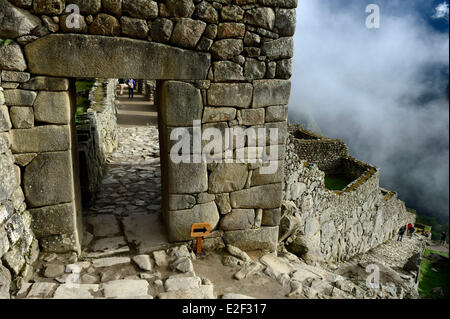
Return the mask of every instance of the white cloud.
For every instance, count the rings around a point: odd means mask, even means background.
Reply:
[[[437,19],[446,19],[448,22],[449,18],[449,7],[448,3],[444,2],[440,4],[435,8],[435,12],[432,17],[432,18]]]
[[[436,73],[426,74],[430,67],[438,65],[448,69],[449,35],[433,31],[423,20],[411,13],[391,15],[385,6],[381,5],[381,24],[379,29],[366,29],[365,24],[365,6],[349,6],[344,10],[331,8],[330,1],[303,0],[299,6],[295,42],[294,70],[289,116],[291,122],[304,120],[304,111],[308,109],[326,136],[342,138],[349,146],[351,153],[363,160],[380,167],[382,185],[399,192],[401,198],[442,216],[448,215],[449,165],[449,143],[448,102],[445,98],[417,105],[417,99],[428,93],[444,92],[448,82],[436,81],[440,75]]]

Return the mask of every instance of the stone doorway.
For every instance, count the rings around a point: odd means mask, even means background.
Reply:
[[[113,93],[114,99],[112,105],[116,115],[112,118],[108,117],[111,124],[108,128],[114,137],[117,147],[108,157],[103,169],[103,175],[94,198],[89,204],[84,199],[83,216],[83,235],[84,239],[82,245],[83,254],[87,257],[100,257],[133,252],[141,254],[169,247],[168,239],[162,219],[162,205],[163,197],[161,183],[161,169],[158,124],[158,108],[155,104],[154,97],[154,84],[149,81],[139,81],[135,91],[134,98],[130,100],[126,87],[120,95],[120,85],[117,80],[108,80],[109,86],[113,85],[115,89]],[[107,104],[112,102],[107,99],[102,104]],[[96,87],[91,93],[95,97]],[[81,180],[81,189],[85,188]]]

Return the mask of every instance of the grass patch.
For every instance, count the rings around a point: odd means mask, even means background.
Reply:
[[[424,253],[421,264],[421,266],[418,290],[420,296],[427,298],[440,299],[447,298],[448,294],[448,273],[449,269],[448,265],[448,253],[440,252],[435,251],[427,249]],[[438,254],[446,258],[447,260],[441,261],[433,261],[431,257],[432,252]],[[430,292],[434,287],[442,287],[444,294],[444,296]]]
[[[348,184],[352,182],[352,180],[347,177],[343,175],[337,174],[326,174],[325,177],[325,187],[330,190],[343,190]]]

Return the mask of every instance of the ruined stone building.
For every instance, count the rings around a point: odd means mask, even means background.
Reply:
[[[297,254],[321,260],[338,260],[369,249],[388,239],[397,228],[409,218],[402,203],[398,201],[395,194],[378,187],[379,170],[349,157],[343,143],[295,131],[288,134],[287,115],[290,92],[297,0],[0,0],[0,229],[0,279],[7,275],[20,286],[20,282],[28,280],[39,252],[81,252],[83,231],[82,190],[80,183],[80,150],[89,154],[89,144],[84,143],[75,125],[75,78],[109,79],[130,78],[156,81],[155,103],[157,107],[162,179],[162,213],[169,243],[191,241],[190,231],[192,223],[205,222],[211,225],[211,243],[222,242],[247,250],[259,249],[276,252],[279,240]],[[186,128],[194,138],[196,128],[202,132],[212,127],[223,133],[230,128],[255,128],[268,132],[264,145],[254,146],[249,136],[240,149],[225,149],[235,162],[208,163],[203,159],[197,162],[177,163],[171,160],[170,153],[175,143],[170,137],[176,128]],[[353,182],[341,192],[325,190],[324,172],[344,170]],[[267,159],[277,166],[271,174],[262,173],[262,159]],[[107,126],[102,121],[109,116],[108,108],[96,111],[105,115],[95,119],[97,128]],[[236,158],[252,151],[258,155],[256,163]],[[271,128],[279,130],[276,140],[268,139]],[[196,147],[191,144],[190,153],[195,158]],[[87,133],[87,140],[96,139]]]

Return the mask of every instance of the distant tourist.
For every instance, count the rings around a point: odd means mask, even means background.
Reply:
[[[414,225],[413,227],[412,225],[409,229],[409,233],[410,237],[412,237],[415,231]]]
[[[403,235],[404,235],[406,231],[406,227],[404,224],[399,230],[398,235],[398,239],[396,240],[401,241],[402,241]]]
[[[441,239],[441,245],[445,245],[446,243],[446,232],[442,232]]]
[[[126,86],[125,81],[124,79],[119,79],[120,92],[119,95],[123,95],[123,91]]]
[[[133,79],[129,79],[127,80],[128,90],[129,95],[128,93],[128,95],[130,99],[134,98],[134,91],[136,84],[135,80]]]

